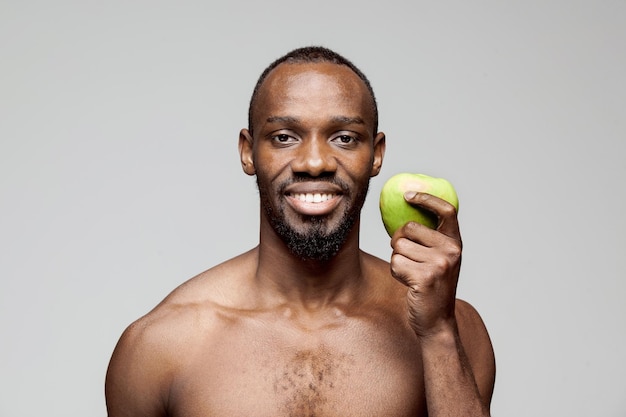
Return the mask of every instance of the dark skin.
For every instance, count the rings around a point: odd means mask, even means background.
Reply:
[[[263,200],[290,228],[305,234],[313,228],[307,218],[323,218],[322,231],[337,230],[345,213],[355,213],[355,222],[337,253],[328,260],[303,259],[291,252],[262,209],[259,246],[203,273],[181,285],[151,312],[134,323],[123,333],[111,360],[105,384],[109,417],[136,416],[249,416],[488,416],[495,375],[494,356],[488,334],[478,313],[467,303],[456,299],[456,288],[460,267],[462,246],[456,212],[447,202],[428,195],[407,193],[406,200],[435,212],[440,220],[436,231],[411,222],[396,232],[391,241],[393,254],[389,263],[359,250],[359,193],[380,170],[385,150],[385,134],[375,133],[370,97],[362,81],[348,67],[327,63],[278,65],[263,83],[253,116],[254,134],[243,128],[238,144],[244,173],[257,176]],[[326,179],[337,178],[345,189]],[[317,196],[315,201],[306,201],[306,195]],[[293,184],[293,177],[308,179]]]

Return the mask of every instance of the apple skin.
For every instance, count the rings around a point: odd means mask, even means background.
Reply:
[[[457,193],[451,183],[445,179],[432,177],[424,174],[410,173],[400,173],[389,178],[382,188],[380,193],[379,206],[384,226],[389,236],[393,236],[395,231],[410,221],[419,223],[433,229],[437,227],[437,218],[434,213],[408,203],[404,198],[404,194],[409,191],[424,192],[440,198],[451,204],[458,210],[459,205]]]

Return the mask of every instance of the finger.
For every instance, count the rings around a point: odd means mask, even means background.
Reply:
[[[392,241],[392,245],[393,253],[402,255],[415,262],[425,262],[428,258],[429,246],[417,241],[417,239],[409,237],[400,236]],[[437,233],[431,230],[429,232]]]
[[[391,258],[390,266],[391,274],[395,279],[403,284],[408,287],[412,288],[415,284],[411,278],[411,272],[415,267],[415,262],[411,260],[402,254],[398,253],[394,253]]]
[[[435,265],[434,267],[426,263],[416,262],[401,254],[395,252],[390,263],[391,272],[392,276],[397,280],[414,291],[419,293],[433,288],[438,285],[444,285],[442,270]]]
[[[397,243],[403,239],[407,239],[415,243],[428,248],[440,245],[443,239],[449,239],[449,237],[444,235],[438,231],[417,222],[411,221],[408,222],[397,231],[392,238],[391,243],[392,247],[397,246]]]
[[[438,225],[436,230],[448,236],[460,240],[460,231],[457,216],[457,211],[453,205],[442,199],[427,193],[417,192],[407,192],[404,196],[407,202],[425,209],[433,213],[438,218]]]

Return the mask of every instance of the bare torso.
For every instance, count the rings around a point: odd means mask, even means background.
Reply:
[[[287,303],[261,307],[245,300],[253,295],[240,286],[239,271],[246,271],[246,259],[239,259],[239,266],[235,271],[228,263],[195,278],[174,292],[168,299],[142,320],[144,328],[143,337],[151,343],[156,353],[152,360],[160,362],[163,384],[160,389],[164,414],[172,416],[200,417],[305,416],[426,416],[423,375],[417,338],[406,322],[406,288],[388,276],[388,264],[368,257],[368,267],[380,281],[363,283],[373,287],[363,292],[371,295],[351,303],[331,303],[322,307],[308,310],[294,308]]]
[[[427,193],[404,193],[406,202],[432,212],[440,222],[435,230],[409,221],[390,240],[390,264],[361,251],[359,244],[360,212],[370,178],[380,173],[385,147],[385,134],[377,131],[377,117],[367,83],[348,66],[318,61],[317,51],[314,60],[276,65],[262,82],[250,107],[250,129],[242,129],[239,136],[240,161],[246,174],[256,176],[261,205],[258,247],[207,271],[181,285],[152,311],[131,325],[122,335],[110,361],[106,384],[107,409],[110,417],[276,417],[427,416],[481,416],[488,416],[495,375],[495,363],[489,335],[478,313],[468,304],[455,299],[463,247],[455,207]]]

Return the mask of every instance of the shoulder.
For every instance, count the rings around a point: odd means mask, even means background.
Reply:
[[[457,299],[455,308],[455,312],[460,339],[482,395],[490,399],[492,395],[495,382],[495,356],[490,337],[487,329],[482,318],[477,310],[469,303],[463,300]]]
[[[468,302],[464,300],[460,299],[456,299],[455,308],[455,312],[457,316],[457,320],[463,321],[462,322],[467,325],[478,326],[484,326],[483,321],[478,311]]]
[[[254,261],[254,251],[250,251],[211,268],[186,281],[176,288],[169,294],[151,311],[131,324],[123,333],[118,344],[121,349],[127,346],[146,349],[154,353],[159,352],[166,353],[173,347],[174,351],[179,352],[180,345],[184,345],[185,338],[190,337],[198,333],[199,325],[203,327],[210,327],[220,309],[237,306],[238,302],[237,297],[241,288],[253,269],[249,265],[257,265]]]
[[[467,349],[476,347],[477,348],[487,346],[491,347],[491,343],[487,329],[482,318],[477,310],[468,302],[457,298],[455,305],[455,313],[460,335]]]
[[[107,406],[110,416],[139,415],[163,415],[169,395],[169,389],[176,374],[187,365],[185,361],[192,355],[194,346],[198,346],[197,338],[211,339],[211,333],[218,331],[220,320],[220,311],[225,307],[236,305],[236,288],[246,274],[251,253],[246,253],[214,267],[187,281],[175,289],[158,305],[151,311],[128,326],[122,334],[115,348],[107,370],[106,385]]]
[[[185,366],[185,359],[189,353],[189,347],[193,345],[194,332],[192,331],[194,324],[200,321],[198,317],[199,306],[191,304],[180,304],[164,301],[151,312],[129,325],[122,334],[114,350],[108,367],[105,386],[107,405],[109,416],[142,415],[160,416],[165,414],[172,382],[179,370]],[[210,315],[205,313],[211,309],[204,307],[205,317]],[[209,327],[205,321],[204,326]]]
[[[112,355],[107,372],[105,386],[108,416],[141,415],[151,415],[158,416],[163,415],[166,408],[168,393],[168,381],[173,348],[168,341],[168,332],[165,327],[156,322],[148,315],[136,321],[126,328],[119,340]]]
[[[258,250],[256,248],[217,265],[201,273],[185,282],[166,297],[162,304],[172,306],[192,305],[210,302],[227,305],[236,305],[240,298],[242,289],[245,289],[247,283],[255,276],[258,263]]]
[[[123,349],[128,346],[140,347],[148,349],[152,352],[167,352],[171,345],[175,345],[176,351],[179,339],[196,333],[198,323],[211,324],[211,317],[222,307],[232,307],[237,305],[239,291],[249,276],[253,275],[256,264],[256,251],[252,250],[222,263],[209,269],[186,281],[176,288],[160,303],[151,311],[131,324],[123,333],[118,344],[118,349]],[[175,335],[176,339],[172,339],[171,335]]]

